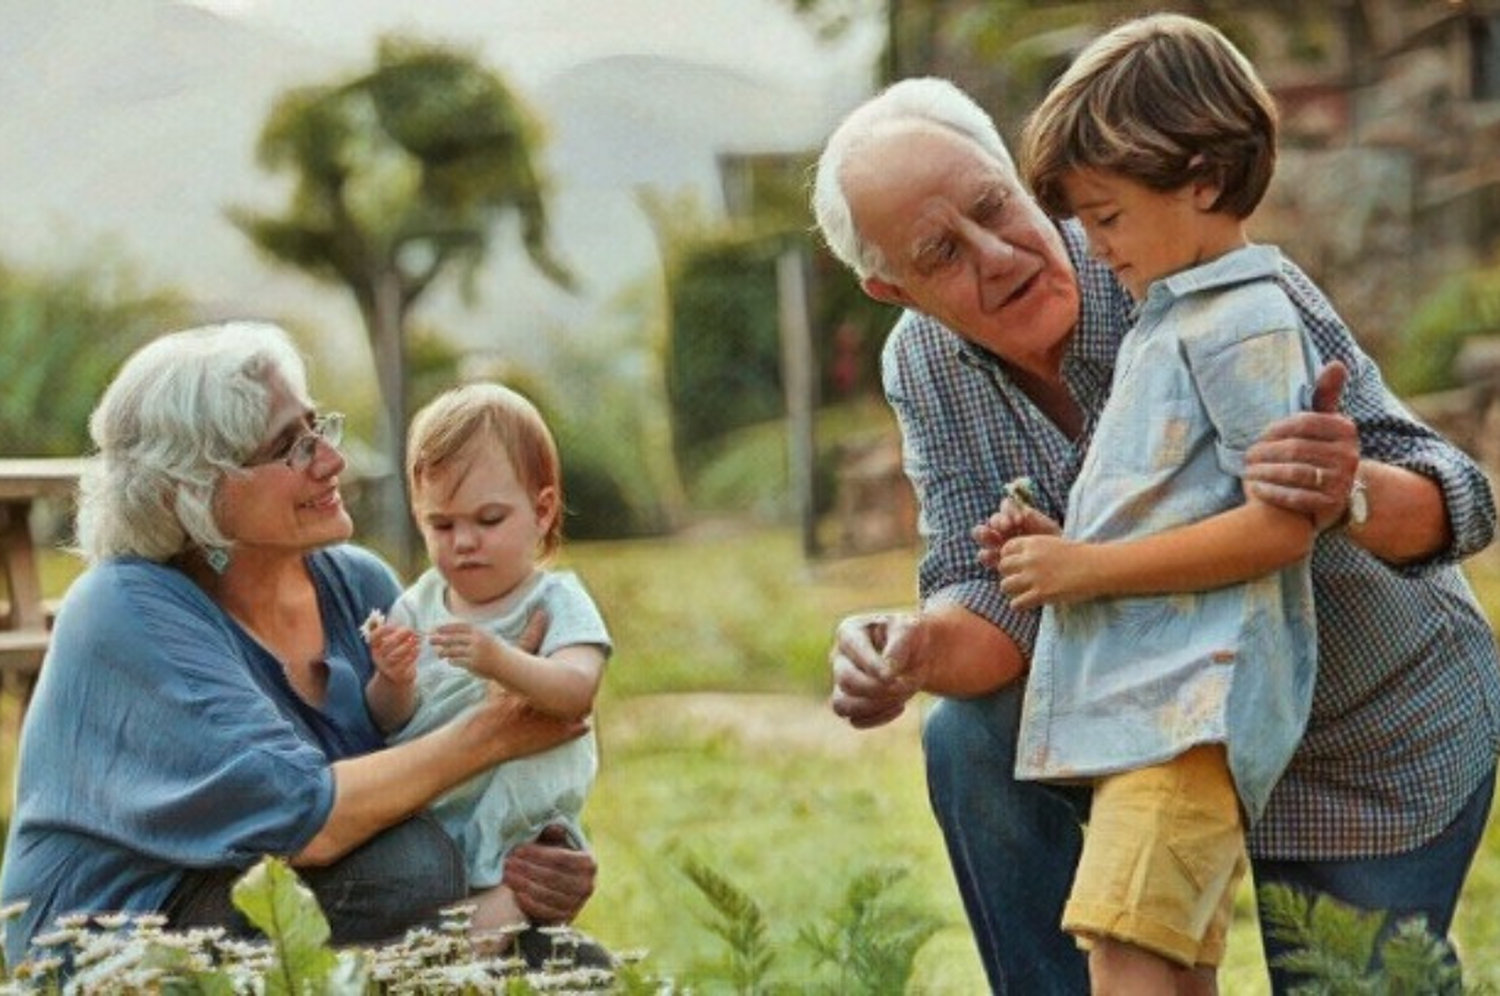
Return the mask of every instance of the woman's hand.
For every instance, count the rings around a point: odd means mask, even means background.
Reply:
[[[516,846],[507,857],[501,883],[511,889],[520,908],[533,922],[546,924],[571,921],[577,915],[594,891],[598,865],[590,853],[573,848],[566,832],[560,825],[546,827],[535,841]]]
[[[507,692],[498,685],[491,685],[482,703],[455,722],[463,724],[461,737],[476,751],[489,756],[491,764],[537,753],[581,736],[589,730],[589,724],[583,719],[568,720],[548,715],[536,709],[523,697]]]

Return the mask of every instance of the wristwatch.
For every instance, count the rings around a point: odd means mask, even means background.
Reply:
[[[1350,492],[1347,499],[1347,506],[1339,525],[1344,528],[1357,528],[1362,526],[1367,522],[1369,514],[1369,505],[1366,485],[1363,479],[1356,475],[1353,480]]]

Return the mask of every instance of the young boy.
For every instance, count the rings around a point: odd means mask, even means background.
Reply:
[[[1249,64],[1217,30],[1187,17],[1161,15],[1130,22],[1099,39],[1080,55],[1028,122],[1022,140],[1022,171],[1044,208],[1080,219],[1092,248],[1139,303],[1135,325],[1120,349],[1113,388],[1068,501],[1066,532],[1013,498],[975,533],[1015,607],[1046,606],[1029,676],[1017,760],[1018,777],[1094,782],[1092,817],[1062,925],[1087,949],[1094,993],[1212,993],[1235,890],[1245,868],[1242,820],[1255,820],[1300,738],[1312,699],[1316,638],[1306,558],[1314,538],[1310,520],[1242,494],[1243,452],[1269,423],[1304,407],[1317,361],[1292,305],[1277,287],[1278,251],[1248,243],[1243,225],[1268,186],[1275,160],[1275,106]]]
[[[381,729],[399,742],[441,725],[482,699],[494,684],[527,698],[536,709],[568,718],[590,714],[612,643],[594,602],[573,573],[548,571],[542,566],[560,545],[563,499],[559,457],[552,437],[536,408],[518,393],[496,384],[472,384],[443,393],[416,415],[409,430],[408,477],[414,513],[432,565],[394,605],[389,624],[373,618],[367,628],[376,671],[366,688],[367,704]],[[501,885],[505,856],[516,846],[560,825],[574,846],[583,846],[579,813],[597,768],[593,732],[580,739],[499,765],[439,798],[431,810],[464,852],[471,890]],[[545,632],[536,653],[523,649],[523,633],[538,614],[545,614]],[[524,911],[497,907],[495,922],[474,924],[481,929],[524,925]]]

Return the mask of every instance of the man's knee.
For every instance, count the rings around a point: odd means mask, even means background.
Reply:
[[[936,779],[946,784],[949,779],[973,774],[975,770],[1009,772],[1014,766],[1014,746],[1017,732],[1010,690],[1004,689],[991,695],[973,699],[941,699],[930,709],[923,726],[922,739],[929,780]]]

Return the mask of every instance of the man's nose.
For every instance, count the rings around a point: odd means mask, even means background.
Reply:
[[[1005,273],[1014,263],[1016,254],[1013,245],[1001,235],[980,225],[973,225],[969,236],[975,265],[981,278]]]

